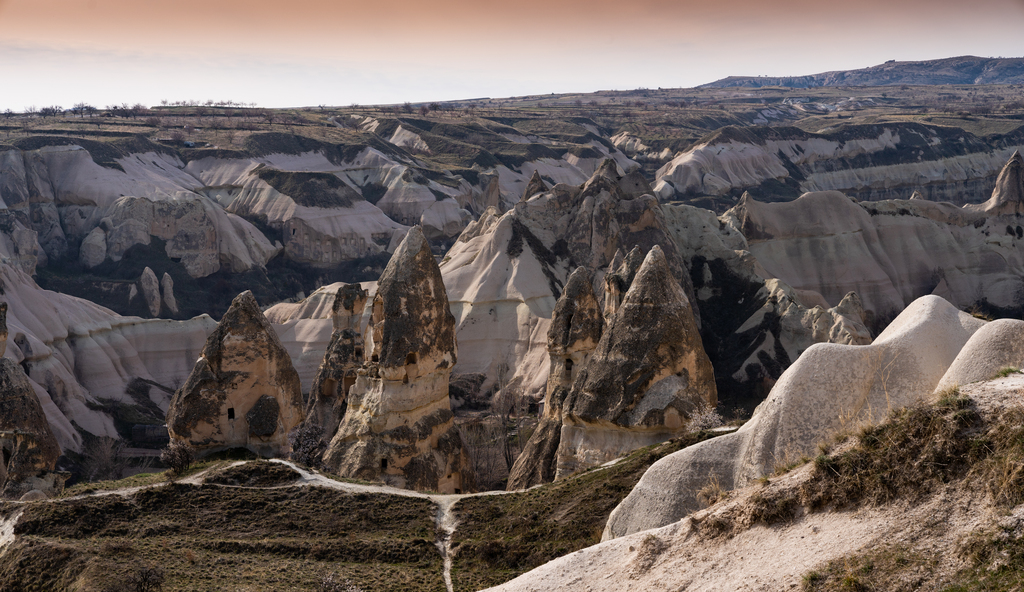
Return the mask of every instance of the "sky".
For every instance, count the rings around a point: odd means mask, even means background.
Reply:
[[[1024,57],[1024,0],[859,0],[856,4],[806,0],[516,0],[363,1],[321,0],[0,0],[0,111],[86,102],[99,107],[122,103],[155,105],[164,100],[233,101],[268,107],[401,103],[605,90],[690,87],[733,75],[798,75],[871,66],[890,60],[926,60],[961,55]]]

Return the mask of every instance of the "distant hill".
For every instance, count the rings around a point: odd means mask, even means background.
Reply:
[[[971,56],[962,56],[936,60],[899,62],[894,60],[879,65],[857,70],[834,71],[802,76],[772,77],[731,76],[697,88],[761,87],[774,87],[805,88],[829,86],[941,85],[946,84],[964,85],[987,84],[1024,84],[1024,58],[986,58]]]

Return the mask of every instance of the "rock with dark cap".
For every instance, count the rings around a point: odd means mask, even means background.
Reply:
[[[695,414],[718,403],[712,366],[704,350],[689,300],[672,274],[660,248],[654,247],[647,255],[617,310],[609,319],[596,350],[574,381],[562,409],[563,423],[558,454],[557,476],[561,477],[583,468],[607,462],[641,446],[665,440],[679,434]]]
[[[366,360],[348,394],[344,417],[324,456],[324,465],[342,476],[383,481],[398,487],[454,493],[472,488],[473,478],[451,409],[448,389],[451,370],[456,361],[455,321],[450,311],[445,287],[437,264],[419,227],[413,227],[396,250],[382,276],[372,303],[369,323],[364,338]]]

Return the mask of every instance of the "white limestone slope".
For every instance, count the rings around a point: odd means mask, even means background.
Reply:
[[[770,474],[776,466],[814,453],[815,445],[840,430],[883,420],[890,410],[906,406],[931,394],[973,334],[986,323],[960,311],[936,295],[919,298],[901,314],[867,347],[822,343],[810,347],[780,378],[765,401],[759,405],[752,418],[736,432],[699,443],[664,458],[652,465],[624,501],[611,513],[602,538],[609,539],[671,524],[702,506],[696,494],[711,481],[717,481],[724,490],[739,488],[764,475]]]
[[[989,305],[1007,308],[1017,307],[1024,284],[1024,242],[1016,233],[1018,222],[1015,216],[993,216],[953,206],[921,200],[894,200],[858,203],[838,192],[807,193],[794,201],[783,203],[761,203],[746,197],[722,219],[743,231],[751,252],[767,276],[778,278],[798,289],[820,293],[830,305],[838,303],[848,291],[859,293],[866,309],[881,318],[895,315],[918,296],[936,294],[963,308],[984,301]]]
[[[185,378],[215,323],[205,315],[186,321],[149,320],[121,316],[85,300],[41,289],[25,273],[0,262],[0,277],[4,289],[3,300],[8,303],[8,328],[10,337],[4,356],[24,365],[62,450],[80,450],[81,438],[70,422],[95,435],[117,437],[111,417],[94,408],[105,399],[135,404],[124,388],[131,379],[138,377],[171,387]],[[170,395],[156,388],[150,390],[150,399],[164,410]]]

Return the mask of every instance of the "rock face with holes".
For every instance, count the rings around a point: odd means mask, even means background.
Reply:
[[[327,442],[332,439],[345,413],[348,393],[356,379],[363,362],[364,343],[360,330],[360,322],[367,299],[367,292],[358,284],[345,284],[337,290],[331,313],[333,332],[322,362],[310,389],[306,410],[306,422],[318,425],[323,428],[323,437]]]
[[[607,324],[591,357],[573,380],[571,389],[563,404],[561,433],[557,456],[556,478],[564,477],[578,470],[604,463],[643,446],[666,440],[681,432],[696,413],[718,403],[712,365],[705,352],[689,300],[671,270],[661,249],[655,245],[645,257],[620,302],[615,297],[606,299]],[[629,274],[628,263],[621,268]]]
[[[205,453],[236,447],[246,448],[264,456],[278,456],[289,452],[288,433],[302,422],[303,416],[300,382],[289,355],[272,327],[264,316],[251,292],[247,291],[236,297],[215,330],[208,338],[201,355],[183,386],[175,392],[167,414],[167,424],[171,437],[185,442]]]
[[[324,456],[325,466],[343,476],[384,481],[397,487],[453,493],[472,489],[473,480],[468,461],[451,409],[448,388],[451,369],[456,361],[455,323],[437,264],[420,229],[414,226],[399,246],[384,272],[371,305],[370,319],[364,338],[366,360],[349,391],[344,417]]]
[[[512,467],[506,487],[512,491],[551,481],[555,479],[556,461],[562,426],[562,406],[575,377],[586,364],[599,343],[604,325],[601,311],[593,289],[593,272],[580,266],[571,274],[553,312],[548,334],[548,351],[551,365],[541,421]]]

